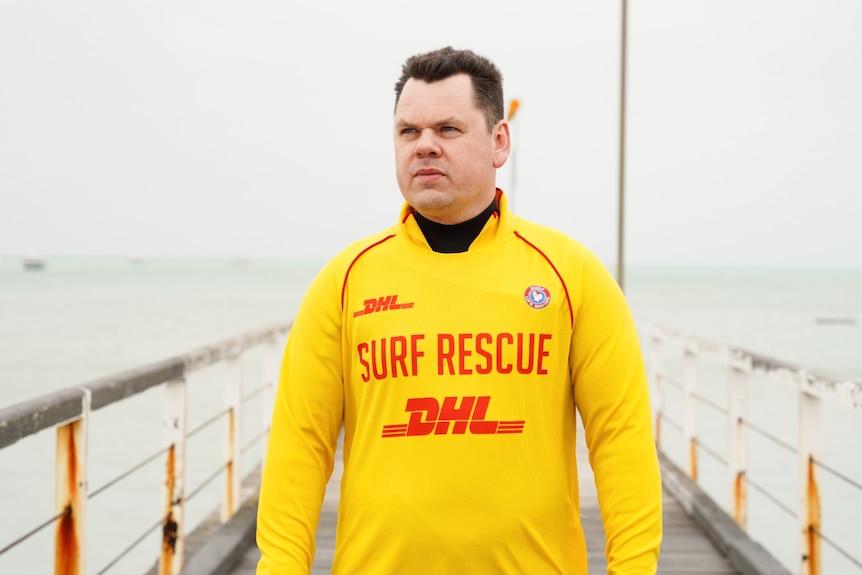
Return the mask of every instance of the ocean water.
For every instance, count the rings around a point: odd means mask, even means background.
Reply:
[[[862,381],[862,269],[636,268],[628,272],[626,293],[636,318],[661,324],[704,338],[738,347],[803,367],[835,378]]]
[[[122,258],[52,258],[43,270],[24,272],[18,259],[8,258],[0,261],[0,404],[5,405],[174,355],[252,329],[291,319],[307,285],[321,266],[321,262],[235,262],[227,260],[149,260],[137,264]]]
[[[18,258],[0,256],[0,405],[6,406],[50,392],[175,355],[242,332],[292,318],[308,283],[323,263],[319,261],[256,261],[152,259],[137,263],[124,258],[50,258],[42,271],[24,271]],[[626,293],[636,318],[756,352],[838,378],[862,381],[862,270],[806,269],[631,268],[627,270]],[[52,512],[53,438],[44,436],[19,449],[18,444],[0,452],[0,549]],[[102,452],[91,468],[91,486],[110,474],[102,468],[123,458],[131,445],[157,449],[159,434],[132,423],[124,413],[95,417],[91,427],[93,453]],[[113,540],[116,530],[150,501],[142,497],[141,503],[92,505],[91,517],[107,517],[107,527],[91,526],[88,571],[96,574],[112,556],[109,548],[126,545],[129,535]],[[750,494],[751,510],[764,518],[750,520],[752,534],[791,567],[798,538],[795,523]],[[0,573],[38,573],[50,571],[50,537],[42,536],[21,546],[22,550],[0,556]],[[862,413],[837,413],[829,419],[847,427],[833,443],[856,445],[852,458],[839,448],[837,466],[861,484]],[[794,396],[771,388],[752,392],[775,412],[767,421],[789,419],[787,433],[793,434]],[[859,555],[862,544],[862,510],[856,516],[831,522],[840,546]],[[771,477],[771,469],[796,469],[773,449],[764,464],[763,479],[778,481],[776,489],[793,504],[796,477]],[[839,553],[826,549],[828,574],[862,573]],[[119,565],[108,573],[141,572],[140,564],[153,556],[149,550],[141,550],[133,567]],[[153,409],[156,428],[158,423],[157,397],[142,397],[140,410]],[[824,503],[824,519],[831,519],[837,503]],[[862,502],[862,493],[850,491],[852,506]],[[721,424],[714,424],[714,441],[722,442]],[[704,393],[722,394],[720,382]],[[199,386],[210,385],[207,375],[201,375]],[[721,481],[711,488],[721,496]],[[159,481],[157,469],[147,481]],[[203,441],[221,442],[217,434]],[[710,422],[704,419],[705,433],[710,433]]]

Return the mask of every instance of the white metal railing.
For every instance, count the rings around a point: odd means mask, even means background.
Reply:
[[[57,574],[83,574],[87,553],[88,502],[103,492],[113,488],[148,462],[162,460],[166,469],[154,489],[163,489],[159,519],[146,532],[162,529],[158,548],[151,549],[160,575],[178,573],[182,567],[186,534],[186,504],[210,482],[222,477],[221,520],[225,523],[240,507],[241,454],[257,443],[265,450],[282,343],[291,323],[286,323],[256,331],[194,350],[187,354],[0,409],[0,451],[43,430],[56,430],[55,513],[30,529],[23,528],[14,542],[0,541],[0,557],[35,534],[54,526],[54,569]],[[782,512],[796,518],[799,534],[798,573],[809,575],[821,573],[821,546],[824,542],[862,574],[859,548],[837,543],[821,523],[820,474],[827,473],[854,491],[856,500],[862,502],[862,483],[831,466],[823,457],[823,403],[840,405],[858,415],[862,410],[862,383],[830,379],[779,361],[647,323],[639,323],[649,363],[657,445],[671,459],[681,460],[690,477],[699,482],[708,478],[699,475],[699,455],[706,454],[727,468],[726,510],[744,530],[749,522],[749,488],[766,497]],[[89,489],[88,431],[92,412],[155,388],[163,388],[163,448],[93,491]],[[796,440],[778,437],[751,417],[751,380],[755,375],[788,385],[799,396]],[[791,472],[799,481],[796,503],[784,502],[750,474],[751,434],[766,438],[781,450],[792,452],[799,465]],[[188,375],[218,363],[224,368],[224,407],[190,430],[188,419]],[[224,456],[209,477],[194,487],[186,484],[189,439],[218,422],[224,422]],[[256,347],[264,347],[262,385],[244,392],[241,359],[246,351]],[[726,420],[726,456],[719,453],[700,414],[703,406]],[[254,396],[261,398],[261,429],[250,440],[242,441],[244,408]],[[725,375],[726,399],[718,400],[708,392],[715,384],[702,367],[706,357],[717,361]],[[665,425],[678,433],[682,446],[676,459],[668,452]],[[123,554],[143,541],[141,536],[96,573],[110,573]],[[846,448],[849,457],[860,452],[861,437],[848,437]],[[677,410],[673,406],[671,392],[677,392]],[[676,361],[667,351],[678,350]]]
[[[220,518],[224,523],[240,509],[241,456],[255,443],[262,444],[260,462],[265,451],[282,343],[292,324],[282,323],[199,348],[183,355],[0,409],[0,450],[45,430],[55,429],[56,438],[55,493],[55,514],[20,534],[13,542],[0,541],[0,557],[40,532],[53,526],[55,546],[53,553],[55,575],[83,575],[87,557],[88,501],[106,490],[113,488],[148,463],[162,459],[166,471],[154,489],[163,489],[163,504],[158,521],[97,573],[112,571],[117,562],[148,535],[161,528],[162,535],[159,548],[152,548],[152,557],[158,557],[158,574],[163,575],[179,573],[183,563],[186,530],[185,513],[186,503],[208,483],[222,476],[224,484]],[[88,430],[92,412],[117,403],[156,387],[163,387],[163,448],[97,489],[89,491],[89,468]],[[225,363],[224,407],[196,428],[188,430],[188,374],[219,363]],[[217,469],[198,486],[186,486],[187,441],[191,437],[216,422],[225,422],[224,456]],[[263,383],[243,394],[242,359],[247,350],[263,347]],[[243,445],[242,420],[245,405],[256,396],[261,396],[261,431]]]
[[[803,575],[818,575],[822,573],[822,544],[826,543],[854,573],[862,573],[862,539],[857,531],[854,545],[841,544],[832,534],[844,530],[833,526],[833,532],[821,520],[821,474],[827,474],[854,494],[853,501],[862,502],[862,480],[851,477],[823,458],[823,405],[838,406],[853,414],[856,422],[862,424],[862,382],[836,380],[784,362],[647,323],[641,322],[639,326],[643,339],[650,376],[656,438],[660,450],[667,456],[681,462],[689,477],[700,484],[704,478],[699,477],[699,454],[705,453],[727,468],[726,503],[718,502],[744,531],[749,523],[749,487],[770,501],[781,512],[795,517],[798,527],[798,564],[790,567]],[[796,439],[782,438],[766,429],[750,415],[750,381],[755,375],[769,384],[780,383],[789,387],[797,397]],[[752,433],[764,438],[779,450],[793,453],[797,462],[796,468],[787,470],[783,475],[797,480],[796,504],[785,502],[751,475],[750,465]],[[722,449],[706,439],[706,434],[700,429],[702,406],[725,419],[726,439],[726,457],[718,452]],[[829,445],[839,451],[841,460],[859,460],[862,452],[862,435],[843,437],[844,446]],[[667,451],[664,426],[672,428],[681,437],[682,448],[676,457]],[[707,357],[717,362],[719,369],[711,371],[713,378],[705,385],[702,366]],[[676,374],[668,368],[670,347],[679,354],[675,359]],[[669,409],[668,398],[675,391],[677,410]],[[715,399],[715,389],[726,387],[726,398]],[[723,364],[725,383],[716,382],[716,376],[720,378]]]

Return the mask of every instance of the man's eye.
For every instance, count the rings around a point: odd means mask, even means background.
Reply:
[[[451,126],[443,126],[441,129],[442,132],[456,132],[457,130],[455,127]]]
[[[403,128],[400,133],[403,136],[412,135],[418,132],[417,131],[417,130],[413,128]]]

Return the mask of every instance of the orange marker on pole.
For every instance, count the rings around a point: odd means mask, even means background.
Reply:
[[[507,118],[507,121],[512,121],[519,107],[519,99],[513,99],[510,103],[509,110]]]

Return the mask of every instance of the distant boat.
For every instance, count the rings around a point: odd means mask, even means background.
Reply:
[[[22,259],[22,263],[25,270],[42,270],[45,266],[45,259],[41,255],[35,254],[26,254]]]
[[[819,317],[814,321],[818,324],[823,325],[855,325],[857,320],[853,317]]]

